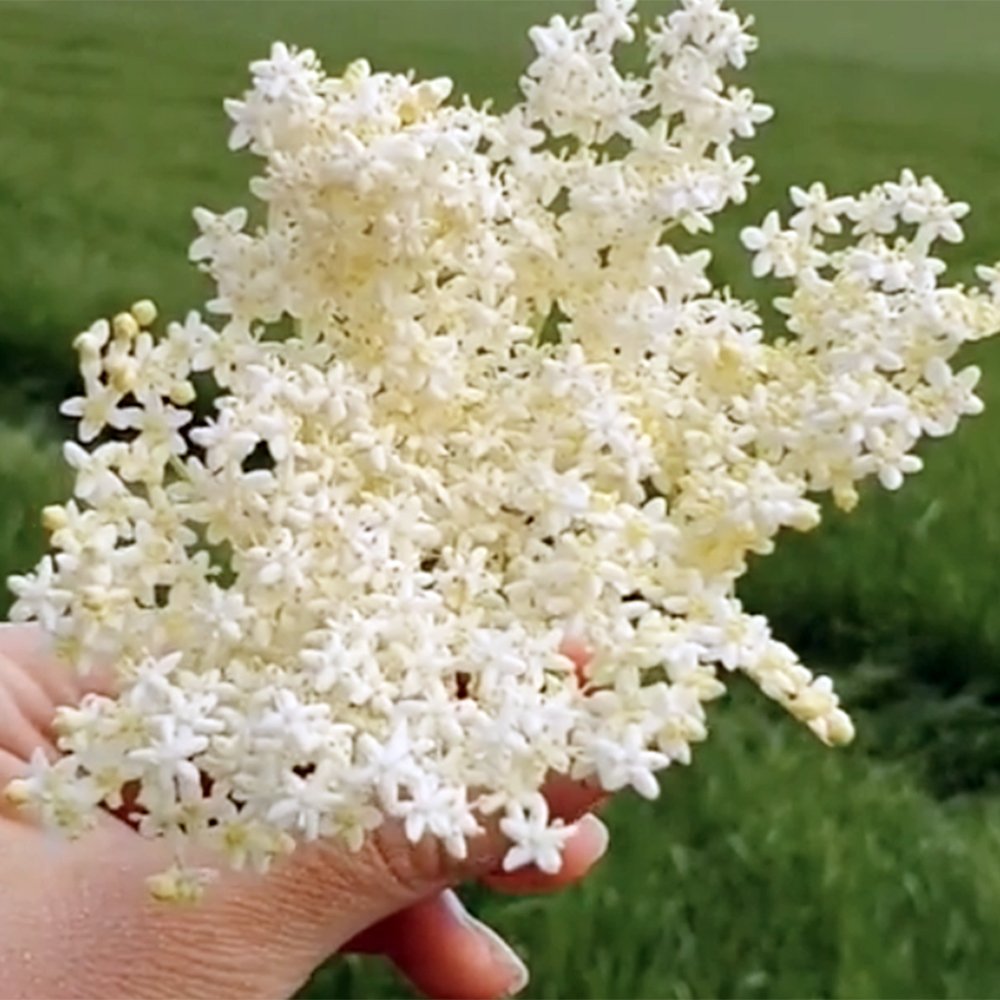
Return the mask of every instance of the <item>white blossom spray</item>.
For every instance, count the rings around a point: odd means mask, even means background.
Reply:
[[[658,771],[688,760],[728,675],[740,671],[831,745],[850,741],[853,731],[827,677],[815,677],[734,594],[750,553],[769,554],[781,529],[813,529],[822,492],[849,509],[867,476],[894,490],[921,464],[912,451],[922,437],[949,434],[963,415],[979,412],[976,369],[950,367],[958,347],[1000,329],[1000,271],[981,268],[990,290],[943,286],[935,245],[960,240],[966,207],[910,172],[856,196],[793,187],[794,214],[743,231],[755,275],[785,280],[786,331],[765,339],[756,307],[711,285],[708,251],[678,252],[669,233],[700,234],[756,180],[751,158],[733,152],[772,112],[725,78],[757,46],[748,22],[713,0],[688,0],[637,39],[634,0],[600,0],[592,12],[531,30],[536,55],[521,81],[522,101],[503,114],[450,98],[451,82],[375,72],[363,60],[327,77],[313,53],[275,44],[243,98],[227,102],[231,146],[260,158],[253,210],[194,211],[200,234],[189,251],[217,287],[204,312],[160,326],[149,301],[77,337],[84,393],[62,407],[80,427],[64,454],[76,473],[75,498],[44,513],[53,548],[32,574],[12,578],[15,620],[38,620],[69,663],[113,665],[118,691],[59,712],[59,760],[39,758],[7,795],[39,810],[45,823],[78,834],[128,786],[139,832],[174,844],[180,866],[152,881],[158,898],[195,897],[199,876],[183,867],[190,847],[215,849],[227,864],[262,869],[299,839],[335,838],[356,849],[380,823],[399,823],[412,841],[434,836],[458,859],[491,813],[511,842],[504,866],[556,870],[569,829],[551,819],[541,789],[553,774],[656,796]],[[615,49],[645,41],[644,74],[620,71]],[[567,653],[585,647],[584,668]]]

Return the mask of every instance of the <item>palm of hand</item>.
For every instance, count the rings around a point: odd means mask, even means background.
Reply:
[[[321,842],[303,846],[265,877],[227,872],[215,881],[201,905],[180,909],[151,901],[144,879],[168,867],[172,858],[162,843],[145,840],[124,820],[107,812],[90,832],[73,842],[57,841],[9,803],[0,799],[0,976],[9,997],[270,997],[291,995],[329,954],[348,950],[384,954],[423,992],[440,997],[491,997],[511,994],[525,984],[526,971],[496,935],[467,916],[448,887],[473,876],[505,892],[548,891],[577,881],[602,855],[608,835],[597,819],[589,816],[568,845],[562,872],[552,877],[530,870],[507,875],[491,875],[505,847],[496,835],[485,836],[469,860],[457,868],[430,842],[411,847],[397,830],[383,831],[355,856]],[[0,626],[0,789],[23,773],[36,749],[56,754],[51,724],[58,705],[77,703],[87,691],[104,689],[107,680],[96,676],[79,678],[47,654],[42,637],[31,627]],[[594,794],[564,784],[549,793],[555,811],[575,820],[594,804]]]

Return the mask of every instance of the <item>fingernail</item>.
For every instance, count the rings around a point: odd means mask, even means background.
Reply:
[[[607,851],[610,840],[610,833],[607,827],[600,818],[593,814],[587,812],[577,823],[576,840],[582,839],[583,843],[591,858],[591,864],[594,864],[602,858]]]
[[[459,922],[473,930],[485,939],[491,951],[510,972],[510,979],[505,996],[513,997],[524,989],[530,979],[528,969],[520,957],[492,928],[475,918],[464,906],[458,895],[451,890],[445,890],[442,896],[450,912]]]

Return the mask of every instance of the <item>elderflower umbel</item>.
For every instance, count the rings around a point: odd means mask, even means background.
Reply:
[[[531,29],[536,54],[521,81],[523,101],[502,114],[449,99],[451,82],[375,72],[362,60],[328,77],[313,53],[278,45],[252,68],[253,88],[225,106],[233,124],[229,145],[259,157],[255,209],[198,210],[190,256],[217,285],[206,310],[152,332],[157,310],[149,300],[77,337],[84,393],[63,405],[80,430],[64,451],[76,475],[75,500],[45,512],[53,549],[33,574],[12,578],[15,620],[37,619],[74,664],[114,663],[121,688],[115,698],[94,695],[60,717],[61,760],[37,759],[10,795],[73,833],[130,783],[139,831],[173,843],[181,864],[153,882],[157,897],[191,898],[205,879],[182,865],[186,846],[215,848],[231,865],[261,868],[300,839],[333,837],[356,849],[379,824],[396,821],[412,841],[432,835],[458,858],[492,813],[512,845],[504,864],[555,870],[570,829],[552,821],[540,789],[553,773],[655,796],[658,774],[707,735],[706,705],[740,671],[832,745],[853,736],[828,677],[815,677],[734,595],[750,553],[769,554],[782,528],[814,528],[823,491],[849,509],[866,477],[893,489],[921,465],[913,450],[922,436],[950,433],[962,415],[979,412],[975,368],[952,369],[957,348],[1000,327],[1000,270],[979,269],[990,291],[940,285],[935,243],[958,241],[967,207],[911,172],[857,195],[829,195],[821,183],[792,188],[789,223],[775,210],[742,234],[756,275],[784,279],[785,337],[765,340],[755,307],[711,286],[708,251],[678,252],[663,237],[677,227],[699,234],[755,180],[751,158],[733,152],[772,112],[726,79],[756,47],[749,23],[712,0],[691,0],[645,29],[645,73],[624,74],[614,56],[637,39],[634,0],[601,0],[588,15]],[[567,655],[586,648],[584,667]]]

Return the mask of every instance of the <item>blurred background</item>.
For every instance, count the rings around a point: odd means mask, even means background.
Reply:
[[[737,686],[715,713],[714,734],[690,768],[669,772],[658,804],[623,799],[611,808],[612,854],[587,885],[554,899],[497,900],[470,892],[471,903],[517,944],[533,969],[528,995],[540,997],[985,997],[1000,993],[1000,386],[1000,340],[967,351],[966,360],[983,365],[987,413],[922,451],[927,468],[896,495],[870,490],[853,516],[831,515],[812,536],[790,537],[744,581],[743,596],[818,670],[830,670],[858,721],[859,739],[849,750],[827,751],[748,688]],[[332,73],[362,54],[380,68],[450,76],[475,98],[509,102],[527,55],[526,27],[580,4],[527,0],[343,0],[337,2],[54,3],[0,2],[0,577],[29,568],[43,551],[38,509],[67,495],[57,404],[75,390],[74,333],[146,295],[176,316],[206,300],[207,284],[185,261],[195,203],[220,211],[246,201],[251,161],[227,153],[222,99],[246,88],[248,60],[264,55],[275,38],[316,49]],[[788,185],[823,179],[832,192],[852,191],[895,176],[903,164],[934,175],[953,197],[973,203],[966,241],[949,255],[954,280],[969,280],[973,263],[1000,259],[1000,3],[957,0],[770,0],[739,5],[755,16],[762,47],[744,77],[778,113],[752,148],[763,182],[712,238],[714,276],[744,295],[755,291],[734,234],[785,201]],[[373,963],[350,959],[320,970],[303,995],[316,998],[406,996],[405,987]],[[672,5],[649,0],[647,16]]]

